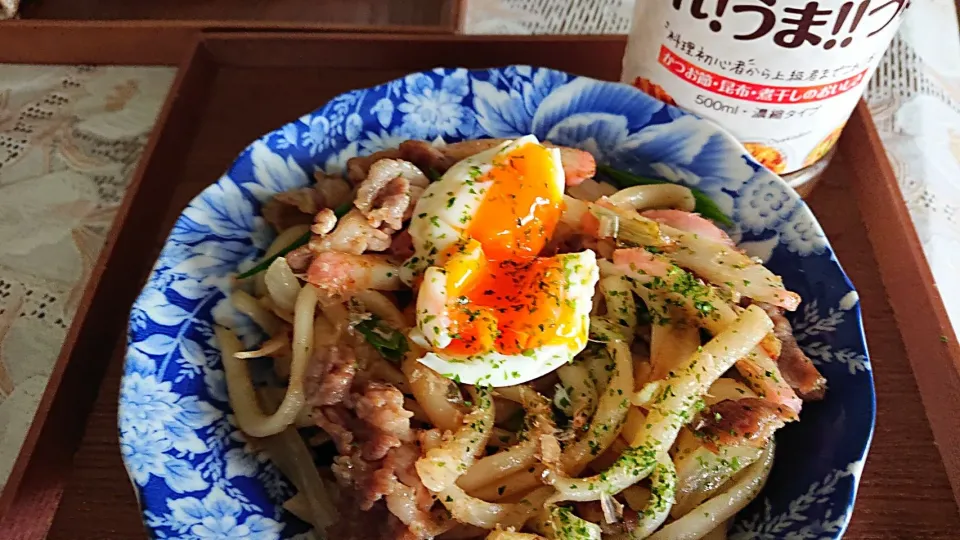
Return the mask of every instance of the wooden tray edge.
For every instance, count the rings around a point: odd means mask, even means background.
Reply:
[[[960,346],[949,319],[894,173],[866,104],[862,101],[846,126],[840,145],[854,173],[853,182],[859,208],[878,262],[881,277],[896,318],[921,395],[926,413],[956,500],[960,503],[960,424],[956,419],[956,411],[960,410]],[[918,311],[926,312],[928,317],[915,317]]]
[[[456,34],[463,34],[466,15],[466,0],[455,0],[450,3],[450,8],[447,16],[449,19],[452,26],[452,32]]]
[[[920,343],[915,346],[911,345],[905,322],[910,322],[909,312],[901,312],[917,304],[916,296],[901,280],[906,276],[913,283],[919,283],[925,301],[933,308],[939,305],[938,328],[929,330],[937,335],[936,342],[944,346],[942,357],[948,361],[942,365],[954,367],[947,372],[957,376],[957,360],[960,356],[956,340],[950,329],[949,321],[945,321],[946,314],[938,295],[932,285],[932,278],[908,214],[896,187],[896,180],[888,163],[881,157],[886,156],[866,109],[862,104],[848,125],[847,134],[841,141],[841,149],[849,157],[851,168],[856,171],[855,188],[860,195],[860,205],[868,231],[872,231],[873,247],[880,261],[881,273],[897,317],[924,400],[925,407],[941,449],[941,454],[948,451],[942,446],[957,439],[951,437],[950,430],[955,431],[955,426],[947,424],[938,428],[934,421],[935,415],[941,423],[949,421],[948,412],[953,408],[944,406],[941,413],[937,415],[930,412],[944,405],[936,393],[926,390],[932,384],[935,389],[939,383],[936,378],[942,375],[938,372],[932,372],[924,376],[927,387],[921,381],[918,365],[923,365],[920,354],[924,354],[930,343]],[[78,312],[58,361],[57,385],[64,381],[64,367],[60,364],[73,353],[68,347],[74,345],[92,299],[96,297],[97,279],[102,276],[106,262],[114,249],[118,229],[125,219],[138,184],[164,130],[160,130],[152,135],[114,224],[111,235],[98,261]],[[178,97],[178,93],[187,74],[183,66],[189,66],[194,54],[193,52],[181,66],[171,92],[163,108],[157,125],[164,125]],[[916,268],[903,261],[902,253],[895,253],[902,258],[883,256],[886,248],[878,248],[877,237],[899,240],[887,242],[884,246],[897,245],[900,239],[908,247],[910,258]],[[30,506],[20,506],[29,494],[24,494],[14,497],[7,488],[0,496],[0,529],[4,528],[4,509],[12,503],[17,503],[15,510],[30,510]],[[951,464],[943,454],[944,464],[948,471],[956,497],[960,470],[960,462]],[[18,463],[23,470],[37,469],[41,466],[28,463],[31,457],[25,444]],[[219,34],[193,36],[202,43],[207,37],[249,37],[257,33],[238,34],[227,32]],[[43,398],[49,412],[53,408],[56,391],[48,386]],[[42,485],[30,488],[33,503],[42,498],[35,493],[51,487],[57,489],[57,485]],[[32,440],[35,445],[46,419],[31,427],[31,433],[37,432]],[[878,163],[883,180],[870,181],[876,174],[872,164]],[[885,227],[891,227],[889,221],[901,226],[887,237]],[[948,379],[947,390],[956,390],[959,386],[954,385],[954,381]],[[946,345],[939,341],[939,335],[950,336]],[[870,145],[858,145],[862,136]],[[877,202],[872,209],[866,201]],[[905,269],[893,265],[906,265]],[[276,37],[264,34],[263,38]],[[298,36],[308,38],[321,36]],[[895,296],[894,291],[903,291]],[[51,386],[55,379],[51,375]],[[355,35],[352,39],[361,39]],[[960,448],[956,445],[948,448]],[[946,434],[941,433],[945,428]]]

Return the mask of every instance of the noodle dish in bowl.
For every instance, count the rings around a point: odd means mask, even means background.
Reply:
[[[814,217],[796,193],[718,127],[629,87],[527,65],[484,70],[438,69],[346,94],[250,144],[225,174],[184,209],[132,311],[120,407],[121,450],[152,535],[159,538],[558,539],[841,538],[850,517],[874,422],[874,390],[856,295]]]

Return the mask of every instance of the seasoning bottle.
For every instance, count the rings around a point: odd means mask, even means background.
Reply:
[[[762,165],[785,178],[790,185],[805,195],[828,164],[834,145],[899,25],[910,0],[637,0],[623,66],[622,80],[662,100],[712,120],[731,132]]]

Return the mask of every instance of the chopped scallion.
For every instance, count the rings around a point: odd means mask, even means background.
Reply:
[[[664,180],[639,176],[604,165],[598,164],[598,172],[615,186],[620,189],[638,185],[648,185],[667,184],[672,182]],[[733,226],[732,220],[720,210],[719,206],[704,192],[696,188],[690,188],[696,202],[695,211],[704,217],[726,226]]]

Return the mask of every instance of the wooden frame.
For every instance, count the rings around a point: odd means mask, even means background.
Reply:
[[[271,28],[275,30],[294,29],[313,30],[320,26],[351,24],[361,22],[368,27],[403,26],[425,24],[442,31],[453,32],[457,27],[462,9],[462,0],[206,0],[200,2],[185,2],[181,0],[154,0],[150,3],[121,0],[23,0],[20,10],[20,17],[25,20],[41,21],[46,20],[102,22],[119,21],[170,21],[176,24],[201,23],[212,29],[235,28],[239,26],[260,30]]]
[[[960,410],[960,346],[939,293],[893,171],[866,105],[862,101],[856,114],[846,126],[840,149],[849,159],[859,181],[855,184],[859,209],[870,234],[872,246],[880,263],[879,269],[907,350],[933,432],[956,498],[960,502],[960,422],[956,413]]]
[[[425,67],[424,63],[476,67],[507,63],[545,64],[577,73],[608,78],[618,75],[624,44],[623,37],[486,37],[235,32],[199,34],[195,48],[181,66],[173,87],[96,266],[7,490],[0,496],[0,531],[15,531],[18,538],[42,538],[52,520],[55,531],[70,531],[50,538],[85,538],[76,529],[90,526],[84,515],[137,511],[113,439],[96,448],[97,455],[111,455],[110,462],[72,461],[83,434],[84,422],[96,398],[106,412],[116,403],[116,387],[105,386],[97,399],[96,392],[110,361],[116,369],[123,355],[127,312],[160,248],[159,243],[186,200],[219,175],[242,145],[261,133],[241,133],[213,150],[196,146],[214,140],[202,121],[220,99],[242,99],[237,92],[225,98],[220,94],[250,79],[250,70],[266,68],[302,76],[303,82],[332,93],[320,75],[324,70],[371,83]],[[861,292],[878,385],[880,425],[861,494],[868,518],[849,533],[913,535],[911,519],[923,521],[930,538],[953,538],[960,525],[955,496],[960,470],[956,453],[959,430],[952,416],[960,387],[957,381],[960,353],[938,298],[905,207],[865,106],[860,107],[841,139],[840,156],[809,201],[830,233],[840,256]],[[69,481],[109,473],[117,489],[108,499],[97,499]],[[281,124],[298,104],[271,105],[286,108],[278,120],[267,114],[250,114],[244,129],[269,129]],[[907,463],[887,448],[902,436],[916,461]],[[91,419],[99,433],[115,430],[115,419],[108,414]],[[896,471],[908,469],[916,484],[897,483]],[[849,198],[860,200],[860,213],[850,212]],[[112,538],[135,538],[138,532],[131,529]],[[197,164],[198,156],[212,156],[209,163]],[[222,106],[212,123],[224,119]],[[62,492],[69,504],[58,508]],[[889,424],[901,432],[883,432]],[[916,396],[915,377],[923,397]],[[899,330],[891,317],[896,312]]]

